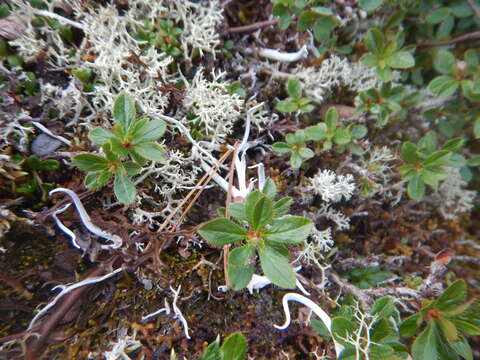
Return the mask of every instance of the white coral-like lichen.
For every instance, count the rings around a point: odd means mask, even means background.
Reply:
[[[188,121],[190,126],[199,126],[201,132],[207,135],[213,143],[222,143],[226,136],[230,134],[232,129],[233,124],[240,115],[243,104],[243,100],[236,94],[231,94],[228,90],[228,83],[221,80],[225,74],[220,72],[211,72],[212,81],[206,79],[202,68],[195,75],[190,85],[187,82],[187,87],[183,103],[186,112],[193,114],[194,118]]]
[[[350,228],[350,218],[341,212],[331,207],[330,203],[325,203],[319,208],[317,214],[319,217],[323,217],[329,220],[334,222],[339,230],[346,230]]]
[[[308,189],[314,192],[315,194],[320,195],[325,202],[334,203],[341,201],[342,199],[346,200],[350,199],[355,189],[355,185],[353,182],[353,177],[351,174],[345,175],[337,175],[331,170],[326,169],[324,170],[320,170],[314,177],[310,179],[310,183]]]
[[[465,180],[463,180],[457,168],[449,167],[447,169],[448,176],[439,186],[435,194],[435,197],[440,205],[439,208],[440,213],[447,219],[456,219],[460,214],[470,212],[474,205],[474,200],[477,194],[477,191],[467,190],[466,188],[468,184]]]
[[[215,55],[215,50],[220,44],[219,32],[215,29],[223,22],[223,10],[218,0],[212,0],[196,3],[189,1],[173,1],[172,15],[182,20],[183,26],[183,30],[180,38],[184,52],[184,57],[191,60],[192,56],[196,50],[199,54],[203,56],[205,52]]]

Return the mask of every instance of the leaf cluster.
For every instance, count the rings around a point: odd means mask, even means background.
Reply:
[[[414,360],[447,359],[458,359],[473,360],[473,353],[465,335],[476,336],[480,335],[480,305],[472,300],[466,302],[467,292],[467,287],[464,280],[457,280],[450,285],[437,299],[424,302],[422,309],[417,313],[406,318],[400,325],[400,332],[402,336],[408,338],[413,336],[421,329],[412,346],[412,353]]]
[[[295,113],[293,112],[306,113],[310,112],[315,108],[311,103],[310,105],[311,100],[302,96],[302,90],[300,82],[298,79],[289,79],[287,83],[287,91],[289,98],[285,100],[279,101],[276,105],[275,109],[283,113]]]
[[[323,42],[329,38],[332,30],[339,24],[339,20],[334,15],[331,9],[323,6],[317,6],[324,2],[320,0],[271,0],[274,5],[271,13],[279,18],[279,26],[281,30],[286,30],[292,23],[294,19],[298,19],[296,26],[297,30],[303,32],[310,28],[313,32],[315,40],[319,42]]]
[[[173,57],[176,57],[182,54],[180,42],[180,36],[183,30],[175,25],[173,21],[169,19],[161,19],[156,23],[152,23],[148,21],[144,21],[142,28],[132,35],[134,39],[145,42],[150,46],[153,46],[163,52]]]
[[[148,160],[157,161],[164,160],[165,149],[156,142],[164,133],[166,129],[165,121],[158,119],[150,120],[145,118],[137,120],[136,115],[135,100],[130,96],[122,92],[115,100],[113,108],[113,114],[115,125],[109,130],[99,127],[92,128],[88,135],[93,144],[101,146],[104,155],[85,153],[73,157],[73,163],[81,170],[88,172],[84,182],[88,189],[99,189],[105,186],[114,176],[114,191],[118,200],[125,204],[131,204],[136,198],[136,188],[130,176],[137,175]]]
[[[400,173],[404,179],[408,181],[407,193],[410,198],[415,201],[421,201],[425,193],[425,189],[426,185],[436,188],[441,180],[445,179],[447,175],[445,168],[447,165],[456,166],[458,162],[462,163],[467,161],[461,156],[453,153],[462,147],[463,143],[463,138],[458,138],[450,139],[438,149],[438,139],[435,132],[429,131],[425,136],[421,138],[417,144],[408,141],[403,143],[401,148],[400,155],[405,164],[399,168]]]
[[[246,287],[254,274],[257,253],[259,255],[261,267],[266,277],[275,284],[284,288],[294,288],[297,281],[292,267],[289,263],[289,252],[286,245],[290,244],[294,245],[302,243],[308,236],[313,225],[310,219],[298,216],[286,216],[293,199],[288,197],[275,201],[277,191],[274,180],[268,179],[262,191],[253,191],[248,195],[243,203],[232,203],[228,209],[234,220],[223,217],[216,218],[201,225],[197,232],[212,246],[223,246],[229,244],[245,244],[233,249],[229,254],[227,270],[229,282],[234,290],[240,290]]]
[[[395,36],[388,39],[385,36],[378,28],[372,28],[367,31],[365,39],[365,42],[369,52],[363,55],[361,60],[366,66],[375,67],[378,77],[384,82],[390,82],[393,78],[393,73],[392,69],[403,69],[412,68],[415,64],[415,60],[411,52],[415,49],[411,47],[402,47],[405,40],[405,36],[403,33],[399,33]]]
[[[440,97],[447,97],[456,93],[460,87],[463,95],[469,100],[475,102],[480,102],[480,71],[478,54],[474,49],[469,49],[464,54],[464,58],[463,62],[457,60],[453,54],[447,50],[441,50],[436,53],[434,57],[434,67],[436,71],[442,74],[432,79],[428,86],[428,88],[431,92]]]

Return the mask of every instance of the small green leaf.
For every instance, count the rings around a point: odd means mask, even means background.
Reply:
[[[235,291],[241,290],[247,286],[251,279],[253,275],[255,267],[255,262],[252,260],[255,255],[254,247],[250,245],[243,245],[245,246],[238,247],[232,250],[229,254],[227,271],[230,284]]]
[[[467,287],[465,281],[462,279],[454,282],[448,287],[436,301],[436,308],[441,311],[447,311],[452,310],[461,303],[465,301],[467,294]]]
[[[273,207],[272,200],[265,196],[263,196],[258,199],[253,207],[246,206],[246,215],[249,223],[253,228],[256,231],[263,229],[267,224],[271,221],[273,213]]]
[[[323,338],[327,341],[329,341],[331,338],[331,334],[327,327],[326,326],[323,321],[315,319],[312,319],[310,323],[311,323],[312,329],[316,332]]]
[[[434,56],[433,63],[435,70],[442,74],[447,75],[453,75],[455,70],[456,65],[456,61],[455,57],[452,53],[447,50],[439,50]]]
[[[277,142],[272,145],[272,150],[278,153],[287,153],[291,151],[292,149],[290,145],[284,142]]]
[[[38,170],[49,171],[57,170],[60,164],[58,160],[52,159],[47,159],[42,161],[41,161],[39,165]]]
[[[378,57],[375,55],[371,53],[365,53],[360,59],[360,60],[365,66],[372,67],[376,66],[378,62]]]
[[[219,343],[219,339],[217,337],[217,340],[209,345],[203,354],[198,360],[223,360],[222,357],[222,353],[220,349]]]
[[[359,0],[359,4],[361,8],[367,11],[371,11],[375,10],[380,7],[383,3],[384,0]]]
[[[341,344],[346,345],[346,342],[342,339],[346,338],[355,331],[355,327],[353,322],[342,316],[337,316],[332,319],[331,330],[334,338]]]
[[[224,218],[218,218],[205,223],[198,228],[198,234],[210,244],[219,247],[228,244],[239,242],[245,239],[247,235],[247,231],[232,221]]]
[[[368,131],[366,127],[364,125],[356,124],[350,129],[350,135],[354,137],[356,139],[361,139],[366,136]]]
[[[139,174],[141,170],[141,166],[131,161],[127,162],[126,161],[123,165],[126,171],[129,176],[133,176]]]
[[[94,128],[89,132],[88,137],[93,144],[96,145],[101,145],[108,141],[113,137],[116,137],[113,133],[108,130],[99,127],[95,127],[97,128]]]
[[[456,358],[454,353],[442,338],[438,329],[438,327],[435,321],[431,321],[423,331],[419,335],[414,342],[412,348],[412,355],[415,360],[452,359]]]
[[[385,296],[385,297],[380,298],[375,301],[372,307],[371,314],[373,315],[377,315],[382,318],[387,318],[392,317],[396,310],[395,305],[390,297]]]
[[[296,169],[300,167],[302,163],[302,158],[300,154],[297,150],[293,150],[290,159],[290,164],[292,168]]]
[[[281,243],[292,244],[297,244],[305,241],[309,234],[313,225],[312,221],[306,218],[297,216],[289,216],[282,219],[275,220],[272,224],[269,230],[264,236],[269,241]]]
[[[283,100],[281,101],[280,101],[276,104],[275,109],[283,113],[289,113],[294,112],[298,110],[297,104],[294,102],[290,100]]]
[[[133,140],[133,144],[137,144],[146,142],[157,141],[161,137],[162,137],[165,132],[166,128],[166,124],[163,120],[159,119],[153,119],[155,120],[150,120],[146,122],[144,126],[136,132],[132,134]]]
[[[351,140],[351,138],[349,130],[346,128],[342,127],[336,129],[335,134],[333,139],[336,144],[339,145],[343,145],[348,144]]]
[[[129,95],[124,92],[116,97],[113,108],[113,115],[115,122],[121,126],[126,132],[134,122],[136,117],[136,113],[135,102],[133,98]]]
[[[420,201],[422,200],[425,193],[425,185],[422,179],[421,179],[420,175],[415,175],[408,183],[407,191],[408,195],[412,200],[416,201]]]
[[[240,221],[244,221],[248,222],[248,220],[245,213],[245,205],[242,203],[231,203],[229,209],[230,212],[232,216],[236,219]]]
[[[389,66],[395,69],[404,69],[412,67],[416,64],[414,58],[410,52],[404,51],[398,51],[387,57],[386,61],[387,61],[388,66]]]
[[[475,167],[480,166],[480,155],[477,155],[473,156],[467,160],[467,165],[473,167]]]
[[[439,150],[427,157],[423,164],[423,167],[426,168],[440,167],[446,165],[449,161],[451,156],[451,152],[446,150]]]
[[[311,158],[315,156],[315,153],[310,149],[306,147],[303,147],[299,149],[299,153],[302,158],[307,159]]]
[[[441,22],[446,19],[449,15],[451,11],[450,8],[444,7],[433,10],[426,17],[427,24],[428,23],[433,24],[437,24]]]
[[[311,140],[318,141],[325,139],[327,134],[327,128],[325,123],[321,123],[316,125],[307,127],[305,130],[305,135],[306,133],[307,140]]]
[[[435,78],[429,83],[428,88],[431,92],[440,97],[447,97],[452,95],[458,90],[459,84],[455,79],[450,76],[443,75]]]
[[[330,107],[326,113],[325,120],[326,127],[328,132],[333,134],[335,131],[338,122],[339,116],[337,111],[334,107]]]
[[[266,277],[276,285],[285,288],[295,288],[296,284],[296,277],[287,257],[282,253],[276,250],[276,248],[270,246],[266,246],[259,249],[259,252],[261,267]]]
[[[404,320],[402,322],[400,325],[400,333],[402,337],[404,337],[408,338],[414,336],[419,328],[422,322],[422,318],[421,314],[417,313],[408,317]]]
[[[247,351],[248,345],[247,341],[243,335],[239,332],[235,332],[237,333],[232,334],[225,339],[221,348],[223,355],[222,360],[241,360],[245,359]]]
[[[273,201],[277,193],[277,188],[274,180],[270,178],[268,178],[265,182],[265,183],[261,191],[269,198]]]
[[[454,343],[450,343],[450,347],[459,355],[464,359],[467,360],[473,360],[473,353],[471,348],[468,342],[463,336],[459,336],[459,340]]]
[[[285,197],[273,203],[273,209],[274,217],[276,218],[282,216],[288,212],[293,201],[294,200],[290,197]]]
[[[454,323],[453,323],[449,320],[445,318],[441,318],[437,319],[438,324],[443,334],[450,343],[454,342],[458,339],[457,329]]]
[[[84,181],[85,186],[89,189],[93,190],[97,190],[101,188],[106,185],[107,182],[111,179],[112,175],[112,173],[107,171],[98,171],[94,172],[91,172],[87,173],[87,174]]]
[[[160,145],[156,143],[152,142],[143,142],[133,146],[132,148],[137,154],[146,159],[156,161],[165,161],[165,149]]]
[[[381,69],[377,67],[377,75],[381,81],[385,82],[389,82],[392,81],[393,77],[393,73],[391,69],[388,67]]]
[[[459,137],[448,140],[441,148],[441,150],[453,151],[457,151],[458,150],[462,147],[464,143],[464,139],[460,137]]]
[[[74,156],[72,161],[74,165],[83,171],[93,171],[104,170],[108,169],[109,165],[109,161],[105,158],[101,156],[92,154],[84,153],[86,154],[81,154]]]
[[[378,29],[374,28],[368,30],[365,39],[366,44],[369,51],[373,53],[374,55],[379,56],[381,55],[384,49],[385,43],[383,34]]]
[[[127,205],[131,204],[135,201],[136,195],[136,191],[135,186],[132,181],[128,176],[121,174],[117,173],[115,176],[114,185],[114,192],[118,200],[122,203]]]
[[[117,156],[121,158],[126,158],[129,154],[129,153],[127,149],[119,139],[118,137],[113,137],[111,138],[110,139],[111,151]]]
[[[477,118],[474,123],[474,126],[473,131],[475,139],[479,139],[480,137],[480,118]]]

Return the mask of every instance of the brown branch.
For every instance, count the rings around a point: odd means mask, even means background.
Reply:
[[[469,41],[480,40],[480,31],[476,31],[476,32],[467,33],[467,34],[453,38],[449,40],[437,41],[426,41],[418,44],[417,47],[420,48],[424,47],[443,46],[456,44],[462,42]]]
[[[275,25],[278,21],[277,19],[271,19],[273,20],[268,20],[254,23],[247,25],[235,27],[231,27],[225,30],[225,32],[230,33],[242,33],[254,31],[271,25]]]
[[[476,16],[480,18],[480,10],[475,4],[473,0],[466,0],[469,5],[474,13],[475,13]]]

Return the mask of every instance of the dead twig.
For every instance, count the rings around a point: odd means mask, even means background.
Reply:
[[[250,32],[266,27],[277,24],[278,20],[276,19],[271,19],[273,20],[268,20],[254,23],[246,25],[234,27],[231,27],[225,30],[228,33],[241,33]]]
[[[426,47],[441,46],[451,45],[463,42],[468,41],[480,40],[480,31],[476,31],[476,32],[467,33],[467,34],[456,37],[449,40],[437,41],[426,41],[418,44],[417,47],[420,48]]]

